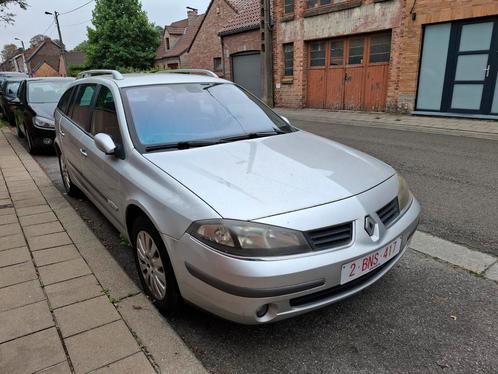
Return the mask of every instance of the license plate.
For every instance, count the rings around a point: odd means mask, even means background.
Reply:
[[[341,273],[341,285],[347,283],[364,275],[387,262],[398,254],[400,253],[402,240],[403,239],[399,238],[386,246],[361,258],[343,265]]]

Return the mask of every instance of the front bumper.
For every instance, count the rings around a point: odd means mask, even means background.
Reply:
[[[355,222],[356,235],[353,245],[343,249],[317,252],[306,256],[294,256],[277,260],[253,261],[230,257],[213,250],[186,233],[178,242],[164,236],[171,258],[182,296],[188,301],[214,314],[235,322],[246,324],[257,324],[277,321],[317,309],[346,298],[362,290],[375,282],[388,272],[404,254],[411,238],[417,227],[421,210],[419,203],[415,199],[394,224],[384,230],[380,239],[374,243],[368,243],[358,230],[363,230],[360,222]],[[401,252],[388,262],[354,281],[341,286],[340,279],[342,265],[383,247],[401,236],[402,240]],[[263,305],[268,305],[268,311],[259,318],[257,313]]]
[[[34,144],[38,146],[46,146],[48,147],[53,146],[55,137],[55,128],[42,128],[37,126],[31,125],[27,131],[29,131],[31,139]]]

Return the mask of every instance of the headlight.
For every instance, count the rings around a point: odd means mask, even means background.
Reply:
[[[56,126],[54,126],[54,122],[52,120],[37,116],[33,118],[33,122],[34,126],[39,128],[46,129],[52,129]]]
[[[244,257],[261,257],[289,255],[312,251],[303,233],[285,228],[243,221],[227,220],[211,220],[209,221],[202,221],[193,223],[188,231],[189,234],[213,248],[234,255]]]
[[[409,204],[411,200],[411,194],[408,185],[406,181],[402,176],[398,175],[399,187],[398,196],[398,200],[400,211],[403,211]]]

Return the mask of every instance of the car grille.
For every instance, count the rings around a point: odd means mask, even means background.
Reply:
[[[377,214],[385,226],[388,226],[399,216],[400,212],[399,203],[397,198],[393,200],[385,206],[378,211],[377,210]]]
[[[353,222],[327,227],[306,232],[309,242],[311,243],[313,250],[320,250],[333,248],[342,246],[348,244],[352,241],[353,233]]]

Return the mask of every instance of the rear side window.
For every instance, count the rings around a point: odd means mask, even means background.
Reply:
[[[114,98],[110,89],[104,86],[101,86],[97,97],[92,119],[92,134],[95,135],[99,133],[109,134],[116,144],[122,144],[121,136],[116,111]]]
[[[80,128],[87,132],[90,132],[90,120],[92,112],[92,105],[93,99],[96,89],[96,85],[92,84],[90,85],[82,85],[78,88],[75,99],[73,103],[70,117]]]
[[[74,88],[70,88],[63,94],[58,104],[57,108],[66,115],[68,112],[71,97],[74,90]]]

